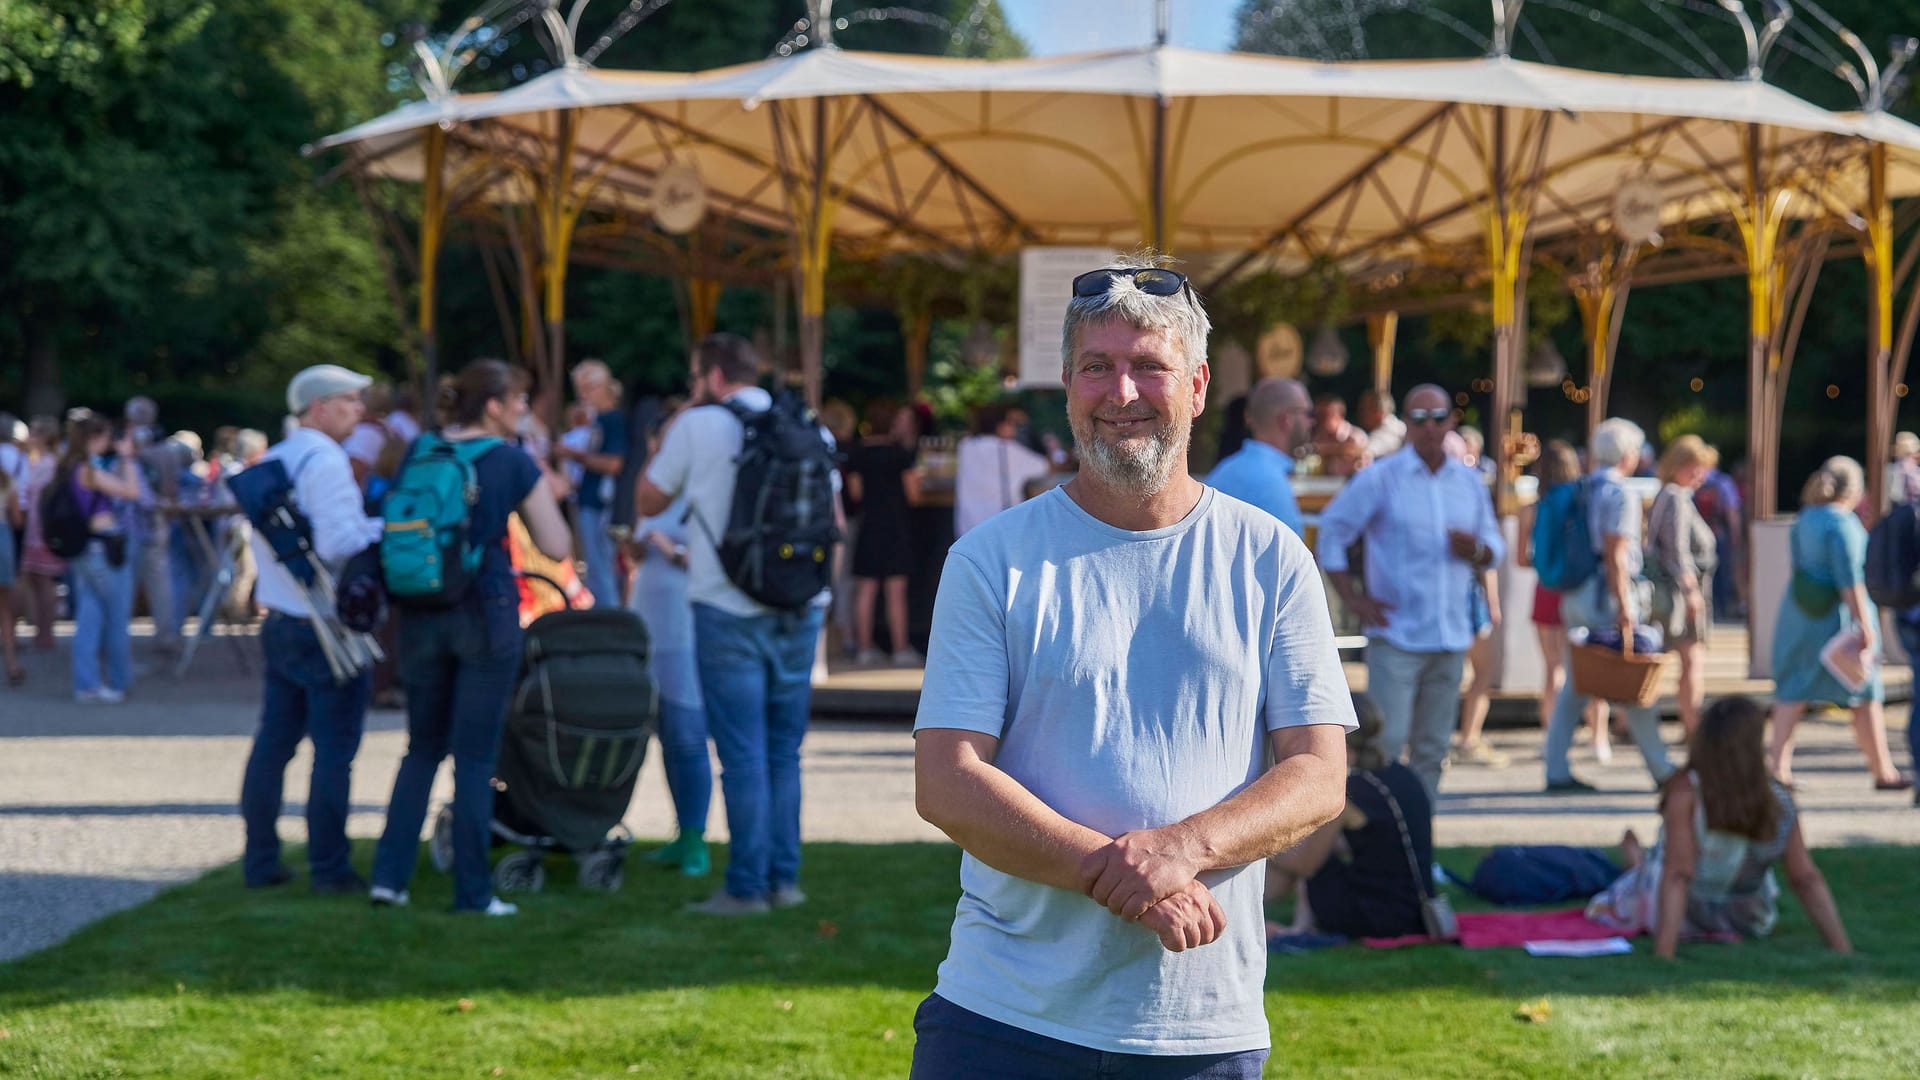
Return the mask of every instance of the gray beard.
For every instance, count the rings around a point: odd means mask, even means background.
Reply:
[[[1122,446],[1115,446],[1095,436],[1092,430],[1093,421],[1089,418],[1084,425],[1077,422],[1072,425],[1075,442],[1082,464],[1102,485],[1121,492],[1129,492],[1144,500],[1157,495],[1167,487],[1176,468],[1186,455],[1190,436],[1190,424],[1170,423],[1146,440],[1129,440]]]

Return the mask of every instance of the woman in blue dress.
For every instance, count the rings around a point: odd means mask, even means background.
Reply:
[[[1854,736],[1866,758],[1877,790],[1908,790],[1913,783],[1893,766],[1883,720],[1883,690],[1877,668],[1869,673],[1867,684],[1855,690],[1844,686],[1821,661],[1821,651],[1842,630],[1860,630],[1867,654],[1879,651],[1879,616],[1863,585],[1867,532],[1854,513],[1864,493],[1863,468],[1850,458],[1839,456],[1828,459],[1809,479],[1802,491],[1802,509],[1791,529],[1792,577],[1780,607],[1771,654],[1776,684],[1770,757],[1779,780],[1791,784],[1794,729],[1811,701],[1844,705],[1852,710]]]

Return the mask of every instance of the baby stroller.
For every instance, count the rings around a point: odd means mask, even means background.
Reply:
[[[550,853],[572,854],[582,886],[611,892],[621,888],[626,851],[633,838],[621,823],[658,720],[658,689],[649,669],[649,638],[637,614],[623,609],[558,610],[536,619],[526,631],[520,679],[509,709],[494,780],[496,796],[492,829],[495,844],[519,847],[497,861],[492,879],[497,892],[539,891],[546,881],[545,857]],[[443,873],[452,867],[452,813],[450,805],[437,813],[428,846],[431,860]]]

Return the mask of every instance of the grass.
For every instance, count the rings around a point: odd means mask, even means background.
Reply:
[[[296,889],[246,894],[231,866],[94,925],[61,945],[0,968],[0,1075],[79,1077],[847,1077],[904,1076],[911,1056],[913,1011],[933,983],[957,892],[957,852],[942,845],[811,845],[807,907],[741,923],[679,915],[678,906],[712,886],[631,864],[626,890],[612,897],[552,883],[511,921],[452,916],[447,879],[423,867],[408,911],[378,911],[351,899],[314,897]],[[1516,951],[1426,947],[1387,953],[1351,948],[1272,960],[1267,991],[1276,1076],[1561,1077],[1884,1077],[1920,1075],[1920,929],[1912,916],[1920,885],[1920,848],[1864,847],[1819,852],[1859,953],[1849,959],[1828,954],[1791,900],[1773,940],[1762,944],[1686,946],[1675,963],[1653,961],[1643,940],[1635,955],[1587,960],[1533,960]],[[1541,1023],[1516,1019],[1516,1009],[1545,999],[1551,1012]],[[1442,860],[1467,870],[1474,853],[1452,850]]]

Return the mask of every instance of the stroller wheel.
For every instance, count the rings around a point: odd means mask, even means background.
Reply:
[[[621,888],[624,877],[624,852],[609,850],[596,850],[580,856],[578,864],[578,880],[582,887],[607,892],[616,892]]]
[[[502,857],[494,868],[493,879],[496,891],[502,893],[525,892],[538,892],[545,886],[546,872],[539,853],[531,850],[519,850]]]
[[[453,864],[453,815],[451,806],[442,806],[436,814],[428,842],[428,851],[431,862],[435,869],[443,873],[450,872]]]

